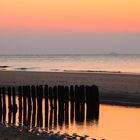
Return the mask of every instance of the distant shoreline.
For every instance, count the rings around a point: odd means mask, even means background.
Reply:
[[[15,72],[13,71],[18,72],[44,72],[42,73],[46,72],[46,73],[50,72],[54,73],[52,72],[56,73],[54,72],[63,73],[89,73],[93,74],[91,73],[95,74],[93,73],[97,74],[95,73],[100,74],[116,74],[131,75],[140,75],[140,72],[128,72],[116,71],[112,71],[98,70],[64,70],[62,71],[58,69],[51,69],[48,71],[41,71],[33,70],[33,68],[21,67],[16,68],[13,70],[8,70],[5,68],[9,68],[12,66],[2,65],[0,67],[0,71],[7,71],[12,72],[10,71]]]
[[[140,106],[140,75],[126,74],[100,73],[84,73],[56,72],[36,72],[16,71],[0,71],[0,86],[8,86],[29,85],[33,85],[31,84],[38,85],[40,84],[45,85],[45,84],[52,85],[96,85],[99,87],[100,99],[101,103],[110,104],[114,105],[114,104],[118,105],[133,106]]]

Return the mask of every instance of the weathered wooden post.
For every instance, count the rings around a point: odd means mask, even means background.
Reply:
[[[40,120],[40,127],[42,127],[43,123],[42,109],[42,105],[43,93],[43,86],[41,84],[39,87],[39,92],[40,96],[39,94],[40,98],[40,118],[39,116]]]
[[[19,103],[19,125],[22,125],[22,87],[20,86],[19,85],[18,89]]]
[[[26,122],[27,124],[26,117],[27,106],[26,103],[26,94],[27,96],[26,90],[26,86],[23,86],[23,124],[26,125],[27,125]]]
[[[99,98],[98,87],[93,85],[94,86],[89,87],[88,85],[86,88],[86,94],[87,108],[87,120],[89,120],[98,119],[99,113]]]
[[[37,86],[37,101],[38,107],[37,120],[37,124],[40,128],[42,125],[42,104],[43,92],[43,88],[40,84],[40,86]]]
[[[36,89],[37,101],[37,125],[39,128],[39,119],[40,107],[40,103],[39,90],[39,86],[37,84]]]
[[[53,89],[54,102],[54,109],[58,110],[57,109],[57,86],[54,86]]]
[[[50,115],[49,124],[49,128],[52,129],[52,121],[53,107],[53,88],[51,87],[49,87],[49,92],[48,90],[49,95],[50,105]]]
[[[69,100],[69,87],[67,86],[64,87],[65,93],[65,102],[68,102]]]
[[[91,92],[91,88],[88,86],[86,86],[86,96],[87,110],[87,117],[86,117],[88,122],[89,121],[92,119],[91,112],[95,110],[92,110],[92,102],[91,104],[92,100],[92,99],[90,95],[93,94]]]
[[[15,94],[16,90],[15,92],[15,87],[12,87],[13,101],[13,124],[17,123],[16,122],[16,115],[17,111],[16,98],[15,100],[16,97],[15,96],[16,92]]]
[[[3,99],[3,123],[5,123],[6,115],[6,101],[5,96],[6,90],[5,92],[5,87],[2,87],[2,91]]]
[[[84,115],[85,111],[84,113],[85,110],[85,106],[84,108],[85,104],[85,89],[84,85],[81,85],[80,88],[80,121],[83,122],[84,122]]]
[[[8,123],[11,124],[11,115],[12,111],[11,100],[11,87],[8,87],[8,107],[9,111],[8,116]]]
[[[57,86],[54,86],[53,88],[54,102],[54,127],[56,127],[57,123]]]
[[[33,84],[31,87],[31,91],[32,97],[33,107],[32,120],[32,126],[35,126],[35,122],[36,110],[36,96],[35,92],[36,94],[35,86]]]
[[[75,120],[78,121],[79,121],[80,107],[80,87],[76,85],[75,86]]]
[[[48,85],[45,85],[44,93],[45,95],[44,94],[45,98],[45,127],[48,128]]]
[[[74,102],[75,100],[75,93],[74,86],[72,84],[70,87],[70,100]]]
[[[58,118],[58,122],[60,126],[62,126],[64,121],[64,86],[58,86],[58,99],[59,107]]]
[[[2,91],[0,86],[0,123],[2,120],[2,97],[1,94],[2,96]]]
[[[8,108],[11,109],[11,87],[8,87]]]
[[[49,87],[49,96],[50,104],[50,108],[53,109],[53,91],[52,87]]]
[[[70,110],[71,114],[70,112],[71,119],[71,122],[75,121],[74,120],[74,103],[75,97],[75,93],[73,85],[71,85],[70,88],[70,97],[71,105],[71,109],[70,107],[71,111]]]
[[[30,86],[26,86],[27,90],[27,94],[28,102],[28,118],[27,122],[28,126],[30,126],[31,116],[31,112],[32,108],[31,103],[31,91]]]
[[[67,127],[69,123],[69,87],[67,86],[66,85],[64,90],[65,94],[65,123]]]
[[[15,94],[15,87],[12,87],[13,99],[13,107],[17,106],[16,105]]]
[[[50,109],[50,114],[49,125],[49,129],[52,130],[53,117],[53,109]]]
[[[99,117],[99,94],[98,87],[93,85],[91,88],[93,97],[92,96],[93,100],[92,105],[93,107],[94,113],[94,117],[97,121]]]

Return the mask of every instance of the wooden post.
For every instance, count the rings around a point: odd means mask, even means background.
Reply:
[[[16,105],[15,94],[15,87],[12,88],[13,98],[13,107],[17,106]]]
[[[90,91],[90,87],[88,86],[86,86],[86,96],[87,110],[87,117],[86,115],[87,121],[90,121],[91,119],[91,111],[94,111],[90,109],[92,109],[91,102]]]
[[[45,126],[48,130],[48,85],[45,85],[44,93],[45,95]]]
[[[54,102],[54,109],[58,110],[57,109],[57,86],[54,86],[53,89]]]
[[[67,127],[69,123],[69,87],[67,86],[65,86],[65,92],[64,90],[65,94],[65,123]]]
[[[86,92],[87,104],[87,119],[88,121],[96,119],[98,119],[99,111],[99,101],[98,92],[98,88],[95,86],[90,86],[92,87],[87,86],[86,88]]]
[[[70,88],[70,100],[74,102],[75,98],[75,93],[73,85],[71,85]]]
[[[2,120],[2,95],[1,97],[2,93],[2,89],[0,87],[0,123]]]
[[[54,129],[57,125],[57,88],[58,90],[57,86],[54,86],[53,88],[54,102]]]
[[[31,116],[31,112],[32,108],[31,103],[31,93],[30,86],[26,86],[27,90],[27,94],[28,102],[28,119],[27,124],[28,122],[28,126],[30,126]]]
[[[80,102],[83,103],[85,102],[85,87],[86,86],[82,85],[80,87]]]
[[[8,87],[8,106],[9,110],[8,117],[8,123],[11,124],[11,115],[12,111],[11,98],[11,87]]]
[[[43,88],[40,84],[40,86],[37,86],[37,101],[38,107],[37,120],[37,124],[40,128],[42,125],[42,104],[43,92]]]
[[[79,86],[76,85],[75,88],[75,119],[78,123],[79,120],[80,108],[80,90]]]
[[[58,122],[60,126],[62,126],[64,121],[64,86],[58,86],[58,101],[59,107],[58,118]]]
[[[15,87],[12,87],[13,100],[13,124],[17,123],[16,122],[16,117],[17,107],[15,97]]]
[[[93,99],[92,104],[94,112],[94,115],[93,115],[96,120],[100,119],[99,118],[99,94],[98,87],[93,85],[92,87],[91,85],[92,94],[93,96],[92,97]]]
[[[35,95],[36,91],[35,93],[36,89],[35,91],[35,86],[32,85],[31,89],[32,97],[33,107],[32,120],[32,126],[35,126],[35,122],[36,110],[36,93]]]
[[[40,96],[39,94],[40,100],[40,115],[39,113],[40,117],[39,115],[40,121],[40,126],[41,128],[43,123],[42,110],[42,106],[43,92],[43,86],[41,84],[39,87],[39,92]]]
[[[3,99],[3,123],[5,123],[6,115],[6,106],[5,93],[5,87],[2,87],[2,91]]]
[[[27,95],[26,90],[26,86],[23,86],[23,124],[26,125],[27,125],[26,116],[27,107],[26,102],[26,93]]]
[[[67,86],[66,85],[64,91],[65,89],[64,93],[65,91],[65,102],[68,102],[69,100],[69,87]]]
[[[87,120],[89,120],[89,121],[94,119],[98,120],[99,114],[99,98],[98,87],[93,85],[94,86],[89,87],[89,86],[86,87],[86,91],[87,105]]]
[[[36,88],[37,100],[37,125],[39,128],[39,118],[40,108],[39,103],[40,105],[39,101],[39,97],[40,99],[39,94],[39,86],[37,84]]]
[[[18,89],[19,103],[19,125],[22,125],[22,87],[20,86],[19,85]]]
[[[73,85],[71,85],[70,88],[70,94],[71,108],[71,112],[70,110],[71,114],[70,112],[71,119],[71,122],[75,121],[74,120],[74,103],[75,97],[75,93]]]
[[[49,95],[50,105],[50,109],[53,109],[53,91],[52,87],[49,87]]]
[[[50,114],[49,125],[49,129],[52,130],[52,126],[53,122],[52,124],[53,120],[53,109],[50,109]]]
[[[81,85],[80,88],[80,122],[82,122],[83,124],[84,120],[85,106],[84,107],[85,103],[85,89],[84,85]]]
[[[11,87],[8,87],[8,108],[11,109]]]

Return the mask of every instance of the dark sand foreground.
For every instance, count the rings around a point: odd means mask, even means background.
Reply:
[[[132,106],[130,105],[136,106],[140,106],[140,75],[120,74],[116,74],[96,73],[81,73],[53,72],[27,72],[7,71],[0,71],[0,84],[1,86],[6,85],[10,85],[19,86],[17,85],[39,84],[58,85],[58,84],[65,85],[73,85],[77,84],[80,85],[82,84],[87,85],[91,85],[95,84],[95,85],[99,86],[100,98],[100,102],[103,103],[112,104],[125,105]]]
[[[84,136],[80,136],[74,133],[73,135],[69,135],[65,133],[66,134],[60,134],[60,132],[54,133],[53,132],[53,131],[48,132],[43,130],[40,130],[39,132],[38,128],[34,128],[30,130],[23,126],[22,127],[16,126],[7,126],[3,124],[0,124],[0,140],[77,140],[79,139],[86,140],[87,136],[86,135]]]

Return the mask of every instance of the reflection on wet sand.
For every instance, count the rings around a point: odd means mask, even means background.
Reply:
[[[99,102],[89,96],[90,93],[91,95],[91,91],[94,92],[98,89],[94,87],[74,86],[67,87],[59,86],[50,87],[46,86],[25,86],[21,87],[21,86],[16,89],[14,87],[10,88],[0,88],[0,122],[5,123],[18,125],[16,126],[27,126],[30,128],[37,127],[42,128],[48,130],[56,130],[59,126],[60,130],[64,125],[67,129],[72,124],[84,125],[88,122],[94,121],[98,122],[99,116]]]

